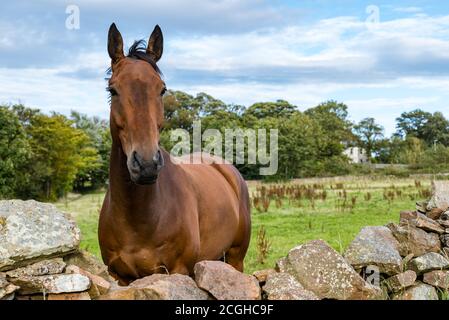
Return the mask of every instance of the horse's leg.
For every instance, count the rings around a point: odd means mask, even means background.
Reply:
[[[224,261],[232,266],[237,270],[241,272],[243,272],[244,263],[243,262],[246,251],[247,250],[242,250],[242,247],[231,247],[225,254],[223,258]]]
[[[108,269],[108,272],[110,276],[116,280],[119,286],[125,286],[130,285],[128,284],[132,281],[131,279],[127,279],[119,276],[119,275],[112,271]]]
[[[169,271],[170,274],[176,274],[174,273],[192,276],[194,275],[193,268],[194,270],[194,266],[197,261],[197,256],[195,255],[196,256],[182,257],[177,260]]]

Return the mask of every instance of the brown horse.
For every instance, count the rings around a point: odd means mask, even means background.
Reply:
[[[112,141],[110,164],[110,183],[101,211],[99,225],[99,239],[102,256],[111,274],[123,284],[154,273],[177,273],[191,275],[196,262],[203,260],[215,260],[222,259],[239,270],[243,271],[243,261],[249,245],[251,228],[249,198],[246,184],[237,170],[231,164],[176,164],[172,162],[168,153],[159,147],[159,132],[163,124],[164,112],[162,97],[166,90],[156,63],[161,57],[163,49],[163,37],[160,27],[156,26],[149,39],[147,48],[141,48],[138,41],[131,47],[126,57],[123,51],[123,39],[113,23],[109,29],[108,46],[112,73],[108,89],[111,95],[110,126]]]

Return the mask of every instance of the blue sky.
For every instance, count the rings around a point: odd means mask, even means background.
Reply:
[[[176,0],[154,1],[83,0],[61,1],[55,0],[19,1],[1,3],[0,18],[0,103],[21,103],[47,111],[53,110],[67,114],[72,109],[107,119],[109,111],[105,89],[104,72],[110,64],[106,49],[107,29],[115,21],[128,46],[136,39],[147,39],[155,24],[159,24],[164,32],[165,46],[160,66],[170,89],[182,90],[194,94],[203,91],[227,102],[248,105],[260,101],[287,100],[304,110],[328,99],[338,100],[348,105],[352,120],[357,121],[368,116],[374,117],[385,127],[387,135],[395,131],[395,118],[405,111],[419,107],[428,111],[441,111],[449,118],[449,3],[441,1],[378,1],[328,0],[307,1],[253,0],[186,1]],[[80,11],[80,29],[70,30],[65,27],[67,5],[77,5]]]

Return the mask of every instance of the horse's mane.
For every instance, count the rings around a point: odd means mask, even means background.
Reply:
[[[152,58],[146,51],[147,45],[145,40],[141,39],[141,40],[134,41],[133,45],[129,48],[127,57],[136,59],[144,61],[150,64],[156,72],[160,75],[162,75],[162,73],[156,63]]]
[[[161,71],[154,60],[152,58],[146,51],[147,45],[145,40],[141,39],[142,40],[138,40],[134,41],[133,45],[129,48],[128,52],[127,57],[144,61],[150,64],[156,72],[160,75],[162,75]],[[106,70],[107,75],[111,75],[113,69],[109,68]]]

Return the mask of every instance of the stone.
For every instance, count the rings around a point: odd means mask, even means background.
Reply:
[[[60,211],[52,204],[37,202],[33,200],[24,201],[20,200],[4,200],[0,202],[0,271],[6,271],[27,265],[47,258],[64,255],[77,249],[80,241],[80,231],[76,224]]]
[[[398,250],[399,243],[388,228],[383,226],[377,227],[367,227],[363,228],[346,250],[343,257],[356,269],[360,269],[367,266],[372,265],[378,267],[380,272],[389,275],[393,275],[399,273],[401,269],[402,258]]]
[[[441,220],[441,219],[437,221],[443,228],[446,228],[446,231],[448,227],[449,229],[449,220]]]
[[[277,261],[275,266],[275,270],[278,272],[285,273],[289,272],[289,266],[288,261],[286,257],[283,257],[278,260]]]
[[[99,300],[208,300],[209,296],[208,293],[198,288],[193,279],[187,276],[178,274],[169,275],[163,274],[154,274],[132,282],[129,286],[123,287],[113,286],[108,293],[99,297]]]
[[[417,274],[413,271],[409,270],[391,277],[385,280],[385,284],[389,291],[396,292],[400,291],[409,287],[413,285],[415,282],[417,278]]]
[[[289,271],[304,288],[315,293],[321,299],[357,300],[372,299],[379,299],[383,296],[381,289],[366,282],[341,255],[332,248],[323,240],[315,240],[296,247],[289,251],[287,257],[289,265]]]
[[[272,273],[268,275],[266,283],[263,287],[263,290],[268,300],[320,300],[314,293],[310,291],[305,289],[292,275],[285,273]]]
[[[416,228],[410,225],[399,225],[391,223],[386,226],[392,231],[393,236],[397,239],[399,243],[399,247],[398,247],[400,255],[404,257],[410,254],[412,254],[416,257],[424,254],[430,252],[439,252],[441,249],[441,245],[440,240],[437,234],[433,233],[428,233],[421,229]]]
[[[85,291],[90,288],[90,281],[88,277],[80,274],[59,274],[55,275],[36,276],[34,277],[26,276],[18,278],[11,278],[10,281],[20,287],[18,293],[22,295],[41,293],[49,294],[50,293],[68,293]]]
[[[0,300],[10,300],[12,296],[13,298],[14,296],[14,292],[19,289],[19,287],[7,281],[5,276],[4,275],[0,275]]]
[[[415,226],[429,232],[434,232],[440,234],[444,233],[445,229],[437,222],[420,213],[419,214],[415,221],[414,219]]]
[[[418,212],[414,211],[401,211],[400,214],[400,225],[409,224],[409,221],[413,220],[417,218]]]
[[[90,298],[95,299],[102,295],[106,294],[109,290],[111,287],[111,283],[99,276],[90,273],[90,272],[86,271],[79,267],[74,265],[71,265],[66,268],[66,272],[69,273],[81,274],[89,278],[91,282],[91,285],[89,291]]]
[[[449,247],[444,247],[442,250],[442,254],[445,258],[449,259]]]
[[[394,300],[438,300],[438,296],[437,292],[435,288],[429,285],[421,283],[418,283],[411,287],[410,287],[404,291],[396,294],[392,296],[393,301]]]
[[[71,254],[70,254],[63,257],[64,261],[67,265],[75,265],[88,272],[94,275],[99,276],[111,282],[115,280],[109,275],[107,266],[103,263],[95,256],[88,252],[84,250],[80,250]]]
[[[444,210],[442,211],[446,211],[449,207],[449,181],[442,180],[440,181],[432,181],[432,194],[431,198],[428,202],[427,206],[427,210],[430,210],[434,208],[438,208]]]
[[[410,269],[414,271],[419,274],[425,273],[434,270],[445,269],[449,267],[449,260],[444,257],[440,254],[431,252],[423,255],[412,260],[411,260],[409,265]]]
[[[5,272],[6,276],[10,278],[14,278],[28,276],[36,276],[63,273],[66,265],[62,259],[63,258],[53,258],[55,259],[43,260],[38,262],[30,265]]]
[[[218,300],[261,300],[261,295],[260,288],[257,280],[255,277],[241,273],[235,269],[230,265],[220,261],[202,261],[195,264],[194,269],[195,280],[199,288],[206,290],[214,297]]]
[[[445,211],[440,217],[440,220],[447,221],[445,220],[449,220],[449,211]]]
[[[263,270],[255,271],[253,274],[253,276],[257,279],[259,283],[265,283],[267,279],[268,275],[269,275],[277,272],[276,271],[275,269],[265,269]]]
[[[1,300],[14,300],[15,298],[15,293],[10,293],[12,294],[8,294],[1,298],[0,299]]]
[[[442,289],[449,289],[449,271],[443,270],[436,270],[424,274],[423,278],[423,282]]]
[[[427,211],[427,202],[417,202],[416,205],[416,209],[417,211],[425,214]]]
[[[89,293],[85,292],[81,292],[79,293],[70,293],[54,294],[50,294],[47,296],[47,300],[91,300]]]
[[[408,265],[411,260],[415,257],[413,253],[410,254],[403,258],[401,269],[404,270],[406,270]]]
[[[18,300],[92,300],[87,292],[78,292],[76,293],[72,293],[50,294],[44,294],[24,295],[20,296],[20,295],[15,298]]]
[[[21,296],[19,295],[14,298],[16,300],[24,300],[28,301],[41,300],[45,300],[46,298],[47,297],[42,294],[39,294],[35,295],[25,295]]]
[[[401,217],[401,221],[400,224],[403,225],[410,225],[424,230],[430,232],[434,232],[440,234],[444,233],[444,228],[437,222],[429,218],[423,214],[417,212],[415,218],[411,219],[406,219]]]
[[[441,243],[445,246],[449,246],[449,234],[444,234],[440,236]]]
[[[445,211],[439,208],[432,208],[431,210],[426,212],[426,216],[431,219],[434,220],[438,220],[441,216],[443,213]]]

